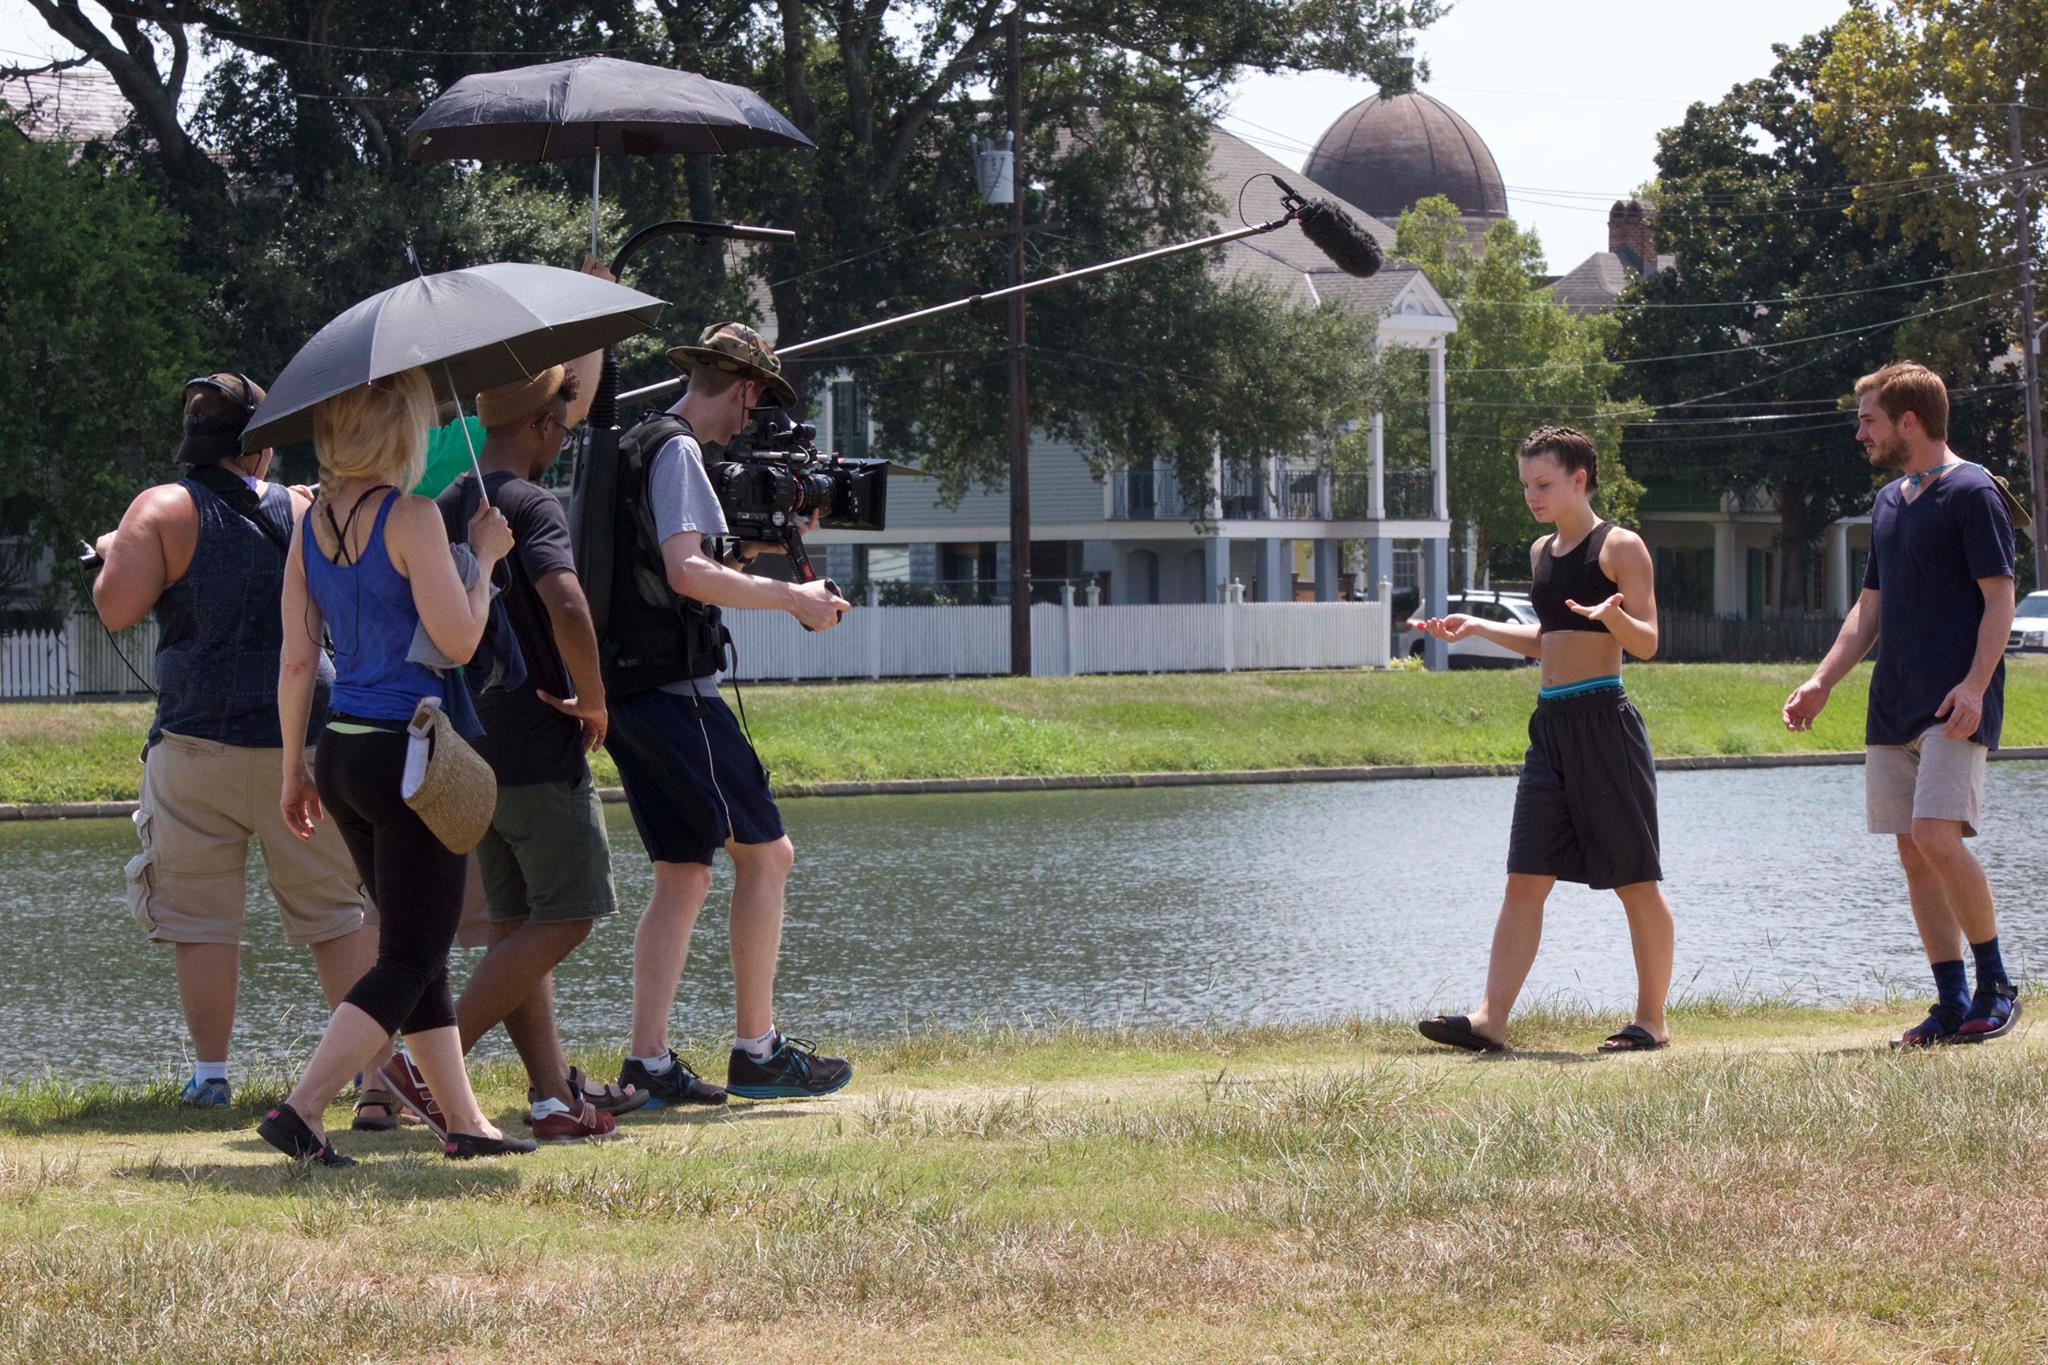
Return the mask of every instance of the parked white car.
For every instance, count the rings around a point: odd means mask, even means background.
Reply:
[[[1532,602],[1525,593],[1489,593],[1452,596],[1447,603],[1446,614],[1464,614],[1499,623],[1537,625],[1538,618]],[[1530,658],[1481,638],[1474,637],[1446,644],[1450,666],[1454,668],[1489,667],[1511,667],[1536,662]],[[1425,636],[1410,623],[1404,622],[1395,639],[1395,655],[1421,657]]]
[[[2037,591],[2029,594],[2019,601],[2006,649],[2007,653],[2036,652],[2048,652],[2048,591]]]

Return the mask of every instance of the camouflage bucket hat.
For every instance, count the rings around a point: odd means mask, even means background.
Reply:
[[[695,346],[676,347],[668,352],[668,358],[681,369],[700,364],[735,373],[743,377],[764,383],[776,401],[786,407],[795,405],[797,395],[794,389],[782,375],[780,362],[766,342],[751,328],[736,321],[714,325],[706,329]]]

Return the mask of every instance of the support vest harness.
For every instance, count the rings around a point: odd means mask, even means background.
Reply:
[[[695,435],[687,423],[672,413],[648,413],[619,439],[617,493],[610,524],[613,544],[624,552],[615,554],[607,627],[600,641],[601,669],[609,695],[628,695],[671,683],[715,675],[725,666],[731,639],[715,606],[679,596],[668,583],[651,501],[651,467],[657,453],[674,437]]]

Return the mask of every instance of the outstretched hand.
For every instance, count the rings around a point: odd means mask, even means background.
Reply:
[[[1457,642],[1471,637],[1476,631],[1479,624],[1478,618],[1463,614],[1453,614],[1443,618],[1428,618],[1412,622],[1416,629],[1427,635],[1446,642]]]
[[[608,730],[608,708],[602,699],[584,703],[579,697],[557,698],[537,687],[536,695],[541,701],[561,713],[579,721],[582,731],[582,747],[586,752],[595,751],[603,742]]]
[[[1622,614],[1623,594],[1617,593],[1590,607],[1581,605],[1574,600],[1567,599],[1566,604],[1571,611],[1580,616],[1605,625],[1612,617]]]

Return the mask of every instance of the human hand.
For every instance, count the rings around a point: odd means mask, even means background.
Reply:
[[[581,724],[583,749],[587,752],[596,750],[602,743],[608,731],[608,712],[605,700],[601,696],[586,702],[575,696],[559,699],[542,690],[536,689],[536,694],[541,701],[563,714],[578,720]]]
[[[1584,606],[1568,598],[1565,605],[1576,614],[1602,624],[1606,624],[1614,617],[1622,613],[1623,594],[1617,593],[1590,607]]]
[[[1427,618],[1413,623],[1417,629],[1425,634],[1446,642],[1457,642],[1474,636],[1479,624],[1478,618],[1463,614],[1453,614],[1443,618]]]
[[[1782,710],[1783,722],[1789,731],[1809,731],[1828,701],[1830,690],[1815,677],[1800,685],[1788,698]]]
[[[515,544],[508,522],[497,508],[487,503],[480,503],[467,528],[466,541],[480,561],[491,565],[503,558]]]
[[[808,629],[815,631],[825,630],[838,623],[844,612],[851,609],[851,604],[837,593],[827,582],[821,580],[793,586],[794,599],[790,611]]]
[[[302,841],[310,840],[317,822],[322,816],[322,809],[314,778],[308,766],[301,761],[294,771],[288,770],[281,786],[280,807],[286,828]]]
[[[617,278],[614,273],[587,253],[580,268],[581,272],[612,283],[617,283]]]
[[[1942,733],[1950,739],[1967,740],[1975,734],[1982,719],[1983,701],[1982,689],[1973,687],[1967,680],[1951,689],[1935,712],[1936,719],[1946,717]]]
[[[92,549],[95,556],[104,563],[107,559],[111,548],[114,542],[117,532],[109,531],[101,535],[93,542]]]

